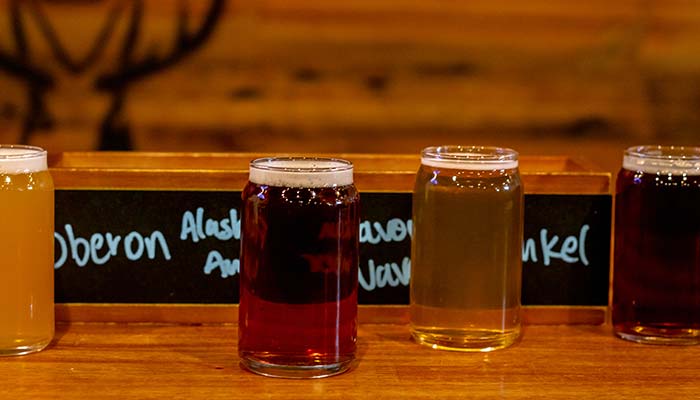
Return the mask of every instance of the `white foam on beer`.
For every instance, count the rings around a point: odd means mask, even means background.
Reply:
[[[631,148],[627,150],[623,158],[623,168],[630,171],[637,171],[650,174],[660,174],[664,175],[669,174],[681,174],[695,176],[700,175],[700,148],[689,148],[684,152],[684,148],[674,148],[676,154],[664,154],[662,149],[656,149],[652,147],[641,146],[637,148]]]
[[[352,164],[341,160],[308,158],[290,158],[288,159],[261,159],[253,161],[250,166],[249,179],[254,184],[284,187],[310,188],[323,187],[345,186],[353,184],[353,169]]]
[[[488,170],[511,169],[518,168],[519,163],[516,157],[516,153],[501,156],[492,154],[473,152],[433,152],[427,156],[423,156],[421,160],[422,164],[428,166],[436,168],[471,170]]]
[[[47,163],[46,152],[39,148],[31,147],[10,147],[0,146],[0,173],[11,174],[47,171]]]

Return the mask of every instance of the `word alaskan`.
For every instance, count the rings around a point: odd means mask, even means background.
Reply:
[[[181,223],[180,240],[185,241],[189,239],[194,243],[210,238],[214,238],[223,241],[227,241],[231,239],[239,240],[241,233],[241,222],[236,209],[230,209],[228,217],[219,220],[210,218],[205,219],[204,208],[200,207],[193,212],[189,210],[183,213]],[[214,270],[219,269],[222,278],[226,278],[240,273],[240,259],[227,259],[218,250],[211,250],[208,255],[203,270],[205,274],[210,275]]]
[[[241,221],[238,217],[238,211],[230,208],[228,217],[219,220],[208,218],[204,220],[204,208],[200,207],[193,212],[189,211],[183,212],[180,235],[180,239],[184,241],[190,238],[193,243],[212,237],[222,241],[226,241],[234,238],[239,241],[241,233]]]
[[[228,218],[223,218],[219,220],[211,218],[204,219],[204,208],[198,207],[194,212],[190,211],[185,211],[182,215],[182,223],[180,226],[180,240],[191,240],[193,244],[211,237],[224,242],[233,239],[240,240],[241,236],[241,220],[238,216],[238,211],[234,208],[229,209]],[[209,254],[203,268],[205,274],[210,275],[214,270],[218,269],[222,278],[227,278],[238,274],[241,270],[241,262],[237,258],[232,260],[225,258],[218,250],[211,250]]]

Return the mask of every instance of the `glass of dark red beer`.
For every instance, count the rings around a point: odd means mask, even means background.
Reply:
[[[250,371],[267,376],[294,378],[316,378],[342,373],[350,367],[356,352],[359,231],[359,195],[353,183],[353,165],[348,161],[330,158],[279,157],[257,159],[251,162],[249,180],[243,192],[239,325],[239,354],[242,366]]]
[[[615,216],[615,236],[612,317],[615,334],[622,338],[642,343],[671,344],[700,344],[700,147],[640,146],[627,149],[624,154],[623,166],[617,178]]]

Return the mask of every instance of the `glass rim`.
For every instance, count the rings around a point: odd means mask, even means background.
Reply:
[[[299,156],[261,157],[250,162],[249,181],[257,184],[284,187],[311,188],[345,186],[354,184],[353,171],[353,164],[347,160],[329,157]]]
[[[437,167],[464,169],[482,169],[486,168],[499,169],[514,169],[519,167],[519,153],[512,149],[504,147],[490,146],[440,145],[442,146],[432,146],[424,148],[421,153],[421,163],[427,165]]]
[[[627,148],[624,152],[625,155],[635,157],[647,159],[666,160],[677,159],[686,160],[700,160],[700,147],[692,146],[657,145],[641,145]]]
[[[44,171],[48,170],[47,159],[47,150],[36,146],[7,144],[0,144],[0,174],[18,174]]]
[[[353,165],[350,161],[338,158],[329,157],[289,156],[282,156],[280,157],[265,157],[252,160],[249,165],[252,168],[280,173],[302,173],[306,174],[319,173],[328,173],[348,171],[353,169]],[[288,164],[299,163],[301,164],[308,163],[312,166],[295,166],[275,165],[275,163]],[[322,163],[334,164],[329,166],[315,165],[314,163],[324,164]]]
[[[659,174],[668,173],[683,173],[695,175],[700,174],[700,147],[690,146],[654,145],[631,146],[624,151],[623,162],[623,168],[628,170]]]
[[[47,155],[47,151],[41,147],[28,145],[0,144],[0,160],[19,160],[36,158],[43,157]],[[18,152],[14,154],[12,153],[3,154],[2,149],[25,150],[27,152]]]

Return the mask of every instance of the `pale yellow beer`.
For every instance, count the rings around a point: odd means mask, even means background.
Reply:
[[[520,333],[521,259],[521,251],[523,232],[523,191],[518,171],[517,153],[508,149],[476,147],[444,146],[428,148],[423,151],[421,167],[417,175],[413,201],[413,217],[414,231],[412,247],[411,291],[411,330],[414,341],[434,348],[467,351],[488,351],[505,347],[515,342]]]
[[[47,168],[46,152],[38,147],[0,145],[0,355],[19,355],[41,350],[51,342],[54,334],[54,235],[54,189],[52,180]]]

